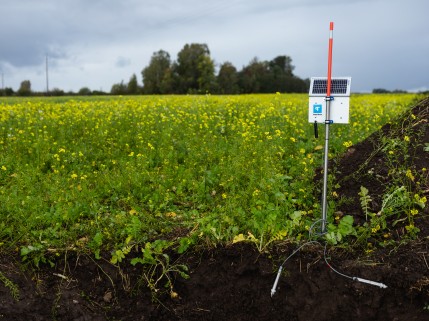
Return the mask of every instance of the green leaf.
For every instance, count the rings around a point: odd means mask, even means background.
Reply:
[[[179,246],[177,250],[178,253],[180,254],[184,253],[193,243],[193,240],[191,238],[187,237],[182,237],[179,242]]]
[[[145,261],[141,258],[133,258],[130,263],[134,266],[135,265],[138,263],[143,264],[145,264]]]

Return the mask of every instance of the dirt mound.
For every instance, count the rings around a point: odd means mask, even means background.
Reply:
[[[91,257],[70,255],[57,262],[54,268],[44,267],[33,273],[23,269],[18,257],[0,257],[0,320],[260,320],[429,320],[429,214],[427,209],[414,220],[420,231],[415,241],[399,242],[379,248],[368,254],[357,251],[352,253],[338,248],[327,252],[331,265],[344,274],[381,282],[387,285],[385,289],[357,282],[334,273],[325,263],[322,246],[314,244],[305,247],[286,263],[276,294],[272,298],[270,292],[279,264],[296,249],[296,245],[288,244],[280,245],[269,254],[259,253],[253,245],[245,243],[188,253],[173,260],[188,266],[190,278],[185,280],[177,276],[173,280],[175,294],[161,290],[154,296],[144,284],[141,267],[126,264],[120,269],[103,260],[94,261]],[[353,215],[358,222],[365,222],[358,194],[362,185],[370,191],[372,197],[371,210],[375,212],[379,211],[392,174],[385,163],[390,161],[389,150],[381,146],[407,136],[407,152],[400,156],[404,164],[415,172],[425,173],[424,168],[429,167],[429,153],[424,148],[429,141],[428,109],[429,99],[424,99],[396,125],[386,125],[383,129],[349,150],[334,166],[341,187],[335,192],[348,200],[339,206],[342,212]],[[410,183],[417,189],[428,192],[427,176],[422,175]],[[406,237],[406,232],[398,232],[398,238]]]
[[[334,167],[336,179],[341,187],[336,193],[348,200],[344,205],[340,205],[339,210],[352,215],[362,221],[364,215],[359,197],[360,187],[363,186],[368,189],[373,201],[371,207],[374,212],[380,211],[382,203],[382,196],[386,194],[392,180],[396,176],[405,176],[407,172],[399,173],[391,170],[395,168],[406,168],[416,173],[421,173],[421,177],[417,177],[413,180],[407,180],[412,189],[418,189],[427,194],[429,193],[429,153],[427,149],[429,142],[429,97],[427,97],[406,113],[394,124],[387,124],[363,141],[350,148],[345,155],[337,160]],[[402,144],[404,140],[408,141]]]

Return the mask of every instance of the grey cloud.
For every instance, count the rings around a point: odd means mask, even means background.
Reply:
[[[244,67],[255,55],[264,60],[283,54],[290,55],[296,68],[295,72],[301,77],[318,76],[325,72],[325,60],[329,21],[335,21],[334,42],[334,71],[354,77],[353,85],[356,90],[385,86],[389,89],[429,87],[426,57],[429,50],[429,21],[425,15],[429,8],[428,0],[408,0],[407,5],[401,0],[240,0],[203,1],[199,0],[37,0],[2,0],[2,18],[0,22],[0,66],[5,70],[11,65],[17,78],[36,70],[41,71],[47,54],[53,70],[67,70],[68,77],[57,76],[63,82],[57,86],[68,88],[81,85],[66,83],[71,80],[91,77],[91,82],[107,88],[121,79],[139,71],[148,63],[153,52],[162,49],[168,51],[173,59],[177,53],[186,43],[197,42],[207,43],[214,59],[218,63],[228,60],[233,62],[237,68]],[[397,83],[392,81],[392,70],[406,75]],[[108,77],[101,75],[100,70],[110,70]],[[82,76],[83,71],[90,73]]]
[[[122,68],[130,65],[131,64],[131,60],[128,58],[127,58],[120,56],[121,57],[117,57],[115,64],[117,67]]]

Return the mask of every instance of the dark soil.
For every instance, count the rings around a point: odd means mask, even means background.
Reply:
[[[120,269],[103,260],[93,260],[90,256],[72,254],[57,261],[53,268],[45,266],[35,271],[22,266],[18,255],[0,257],[0,320],[247,320],[429,320],[429,213],[426,206],[425,212],[418,215],[415,225],[421,230],[417,239],[405,241],[407,237],[405,230],[397,231],[397,239],[394,244],[377,248],[369,254],[359,250],[328,249],[329,263],[344,274],[384,283],[388,285],[386,289],[357,282],[334,273],[326,264],[323,257],[323,247],[316,244],[308,245],[286,262],[276,294],[271,298],[270,292],[280,263],[296,249],[295,244],[279,244],[269,253],[259,253],[253,245],[246,243],[238,243],[230,246],[198,250],[173,259],[188,266],[190,278],[185,280],[178,276],[174,277],[174,287],[177,297],[172,297],[167,289],[161,288],[154,296],[142,280],[142,266],[126,264]],[[346,197],[348,201],[341,205],[340,211],[354,216],[357,222],[365,220],[357,197],[361,184],[368,189],[373,199],[373,211],[379,209],[382,196],[388,186],[389,174],[386,170],[385,157],[381,152],[376,152],[379,145],[380,133],[387,135],[401,135],[400,129],[410,122],[415,134],[410,136],[412,144],[404,161],[418,171],[429,167],[429,152],[423,151],[424,143],[429,143],[429,99],[424,99],[412,111],[416,119],[409,114],[400,122],[402,126],[387,125],[379,132],[351,148],[342,158],[338,159],[334,167],[341,186],[337,191],[340,197]],[[429,198],[429,182],[423,175],[415,186]],[[2,275],[15,284],[19,290],[19,298],[14,298],[9,288],[2,281]]]

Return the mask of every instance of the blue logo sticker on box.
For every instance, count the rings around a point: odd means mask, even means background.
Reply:
[[[321,115],[322,113],[322,104],[314,104],[313,107],[313,114],[316,115]]]

